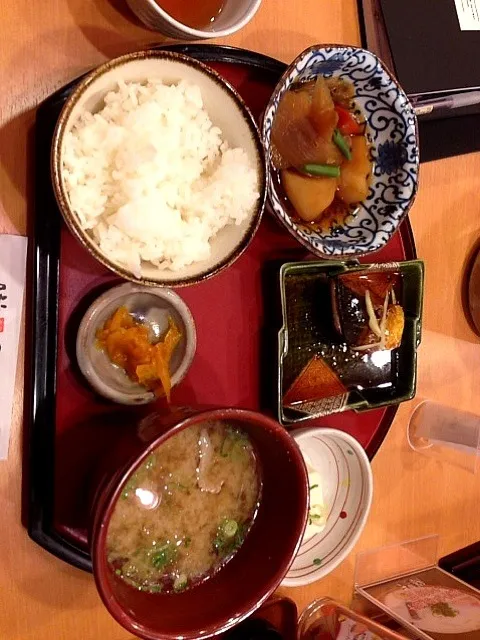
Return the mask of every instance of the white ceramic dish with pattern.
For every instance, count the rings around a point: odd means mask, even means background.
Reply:
[[[406,94],[390,73],[373,53],[357,47],[334,45],[315,45],[300,54],[285,72],[273,93],[264,115],[262,126],[263,139],[268,160],[270,155],[272,126],[280,99],[294,82],[311,80],[319,75],[339,77],[349,80],[355,87],[355,103],[366,120],[366,133],[371,149],[371,157],[374,166],[368,199],[360,204],[355,215],[341,227],[327,232],[316,231],[312,226],[295,221],[289,215],[278,185],[271,172],[268,179],[268,193],[271,206],[276,216],[297,240],[319,257],[329,258],[367,255],[381,249],[393,235],[408,212],[415,198],[418,184],[419,156],[417,122],[415,114]]]
[[[365,526],[371,506],[373,491],[373,479],[369,460],[361,445],[350,435],[338,430],[327,428],[308,428],[294,431],[292,435],[298,444],[308,466],[312,467],[320,476],[324,502],[328,515],[326,525],[322,532],[316,534],[308,540],[304,540],[282,584],[287,587],[295,587],[309,584],[326,576],[332,571],[350,554]]]
[[[127,0],[127,4],[137,17],[147,26],[175,39],[194,40],[229,36],[244,27],[254,16],[258,10],[262,0],[227,0],[224,5],[220,14],[211,24],[202,29],[193,28],[177,20],[161,7],[161,0]]]

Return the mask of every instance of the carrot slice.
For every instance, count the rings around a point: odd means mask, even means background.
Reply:
[[[338,116],[338,120],[337,127],[343,135],[360,135],[362,132],[362,127],[356,120],[353,114],[347,109],[338,105],[335,105],[335,110]]]

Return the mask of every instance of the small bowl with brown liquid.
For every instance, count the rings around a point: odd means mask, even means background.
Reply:
[[[200,2],[192,0],[184,0],[180,2],[176,0],[127,0],[129,7],[145,25],[175,39],[193,40],[227,36],[237,31],[246,25],[253,17],[261,4],[261,0],[204,0]]]

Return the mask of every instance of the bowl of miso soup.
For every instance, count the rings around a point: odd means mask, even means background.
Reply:
[[[115,471],[108,473],[96,499],[91,540],[92,559],[97,588],[108,610],[128,631],[146,639],[202,638],[222,633],[255,611],[275,589],[284,577],[299,547],[306,524],[308,509],[308,478],[302,456],[294,440],[277,422],[258,413],[236,409],[193,410],[180,408],[167,415],[151,414],[122,442],[113,458]]]

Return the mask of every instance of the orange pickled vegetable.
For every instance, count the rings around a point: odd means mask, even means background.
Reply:
[[[122,305],[106,322],[103,328],[98,330],[97,335],[98,344],[107,354],[113,363],[123,368],[130,379],[144,386],[159,396],[165,395],[170,400],[171,383],[170,370],[170,363],[173,353],[181,338],[181,333],[174,321],[170,316],[168,329],[163,338],[158,342],[152,345],[148,327],[138,322]]]

